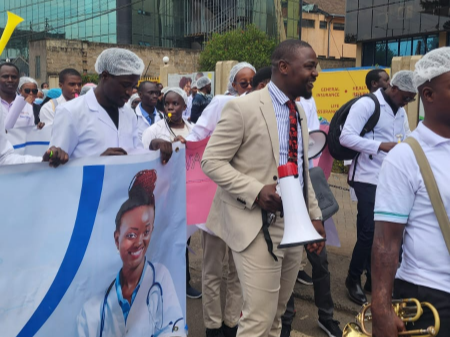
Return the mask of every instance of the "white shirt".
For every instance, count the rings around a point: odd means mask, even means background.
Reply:
[[[236,96],[226,95],[217,95],[212,99],[210,103],[205,109],[197,121],[187,139],[185,140],[192,141],[199,141],[211,136],[211,135],[220,119],[222,111],[227,102],[237,97]]]
[[[190,118],[192,106],[193,96],[191,95],[193,94],[189,95],[186,109],[185,110],[183,113],[182,117],[186,119]]]
[[[379,147],[382,142],[398,142],[396,135],[402,134],[401,141],[407,137],[407,131],[405,127],[406,112],[403,108],[399,108],[395,116],[393,111],[384,98],[380,89],[374,93],[380,104],[380,117],[378,122],[374,129],[360,138],[360,134],[364,126],[375,111],[375,103],[370,97],[364,97],[358,100],[351,108],[340,137],[340,143],[344,146],[360,153],[358,160],[354,181],[377,185],[379,172],[383,161],[387,153],[379,150]],[[350,166],[349,176],[352,177],[355,164],[354,160]]]
[[[450,256],[432,206],[418,165],[412,150],[408,144],[398,144],[386,157],[383,163],[377,188],[375,207],[375,221],[382,221],[406,224],[403,241],[403,259],[400,267],[397,272],[396,278],[420,285],[450,293]],[[418,140],[424,151],[432,169],[440,193],[448,215],[450,215],[450,189],[448,185],[450,178],[450,140],[436,134],[421,123],[410,136]]]
[[[137,117],[137,121],[138,135],[140,140],[142,140],[142,135],[145,130],[151,126],[146,118],[144,118],[141,108],[141,103],[136,106],[135,112]],[[156,113],[154,119],[154,124],[159,121],[161,120],[160,114],[158,112],[156,108],[155,108],[153,113],[157,112]]]
[[[56,111],[54,102],[52,102],[52,99],[42,106],[42,107],[39,114],[40,121],[45,124],[48,125],[52,124],[54,120]],[[58,104],[57,104],[56,108],[62,104],[66,102],[66,100],[62,94],[56,100]]]
[[[181,136],[186,139],[192,129],[193,125],[186,120],[184,120],[185,124],[183,129],[179,128],[170,128],[164,119],[154,124],[145,130],[142,137],[142,142],[145,148],[148,149],[152,140],[157,138],[165,140],[171,142],[174,140],[175,136]]]
[[[42,157],[15,154],[12,144],[8,140],[5,132],[4,121],[4,116],[3,118],[4,110],[0,104],[0,165],[7,165],[29,163],[42,162]]]
[[[98,102],[95,95],[95,90],[90,90],[87,94],[74,99],[62,105],[57,107],[50,145],[60,147],[67,152],[70,158],[77,158],[95,156],[99,156],[107,149],[113,147],[120,147],[129,153],[138,152],[145,152],[138,136],[137,120],[134,112],[126,105],[119,109],[119,127],[117,128],[108,114]]]
[[[35,126],[35,122],[33,109],[33,105],[32,105],[25,101],[24,96],[17,95],[11,107],[7,113],[2,116],[4,117],[5,129],[8,130],[14,128],[19,128],[31,126]]]
[[[301,96],[300,102],[296,102],[304,109],[307,120],[307,124],[309,132],[310,131],[316,130],[320,130],[320,123],[318,117],[317,110],[314,98],[312,96],[310,99],[306,99],[302,97]],[[309,169],[314,168],[313,159],[309,160]]]

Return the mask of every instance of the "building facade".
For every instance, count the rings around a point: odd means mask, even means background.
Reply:
[[[357,66],[370,66],[375,65],[391,67],[392,58],[396,56],[402,56],[423,55],[428,51],[441,46],[449,45],[447,32],[450,28],[450,0],[347,0],[346,11],[345,42],[357,44]]]
[[[173,48],[201,49],[202,43],[214,33],[218,33],[237,28],[245,28],[245,25],[252,23],[271,36],[278,37],[276,4],[278,0],[77,0],[0,0],[0,35],[8,21],[6,11],[10,11],[25,19],[14,32],[4,52],[0,56],[0,60],[14,59],[20,56],[28,60],[28,45],[30,41],[46,38],[54,38],[114,44],[130,44],[142,46]]]

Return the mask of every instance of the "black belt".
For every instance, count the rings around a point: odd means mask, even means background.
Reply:
[[[267,244],[269,252],[276,262],[278,260],[276,256],[273,252],[273,243],[271,239],[269,231],[269,227],[274,221],[275,217],[273,213],[269,213],[265,210],[261,208],[262,218],[262,223],[263,221],[262,227],[264,238]],[[272,217],[269,221],[268,217]]]

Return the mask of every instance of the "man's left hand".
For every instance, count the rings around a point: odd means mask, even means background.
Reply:
[[[322,242],[311,243],[313,244],[307,244],[306,249],[311,253],[315,252],[318,256],[320,254],[323,249],[325,245],[325,241],[320,241]],[[317,232],[324,238],[326,238],[326,235],[325,230],[323,224],[321,220],[312,220],[312,223]]]
[[[57,167],[61,164],[65,164],[69,159],[68,155],[65,151],[60,148],[58,148],[53,146],[47,150],[43,156],[43,161],[45,162],[49,162],[49,166],[53,167]]]

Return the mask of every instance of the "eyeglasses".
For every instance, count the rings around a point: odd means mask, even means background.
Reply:
[[[37,95],[38,91],[38,89],[32,89],[27,88],[25,89],[24,90],[24,91],[26,94],[30,94],[31,91],[34,95]]]
[[[247,87],[252,85],[252,82],[238,82],[238,83],[242,89],[246,89]]]

